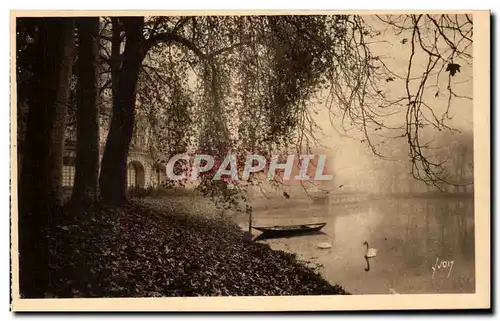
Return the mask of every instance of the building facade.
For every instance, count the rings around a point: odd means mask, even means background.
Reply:
[[[135,130],[129,153],[127,164],[127,186],[130,188],[157,188],[165,182],[166,178],[166,167],[162,164],[155,162],[150,156],[148,152],[148,138],[144,131],[139,131]],[[67,140],[65,145],[62,175],[62,181],[64,189],[71,189],[74,183],[76,152],[76,145],[74,140]],[[101,131],[100,144],[100,160],[102,159],[107,135],[107,132]]]

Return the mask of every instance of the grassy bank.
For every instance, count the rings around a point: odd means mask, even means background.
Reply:
[[[330,284],[317,273],[298,260],[293,254],[271,250],[267,245],[242,241],[243,233],[236,225],[226,219],[189,214],[173,205],[160,208],[138,201],[122,208],[101,208],[83,213],[63,213],[68,219],[51,231],[52,256],[51,277],[52,288],[49,295],[57,297],[147,297],[151,296],[292,295],[348,294],[339,286]]]

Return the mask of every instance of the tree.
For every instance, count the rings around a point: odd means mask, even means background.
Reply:
[[[74,19],[64,20],[62,40],[61,38],[63,49],[59,77],[59,82],[55,106],[55,113],[51,124],[50,133],[50,141],[51,147],[49,150],[49,165],[50,189],[49,194],[53,196],[55,204],[62,205],[62,178],[63,152],[65,141],[65,124],[68,111],[70,89],[73,67],[75,49],[74,38]]]
[[[120,58],[121,65],[117,71],[112,70],[113,75],[116,79],[113,88],[113,113],[112,117],[106,145],[103,156],[101,166],[101,172],[99,180],[102,199],[105,203],[112,204],[122,204],[126,199],[126,178],[127,160],[130,143],[132,138],[135,112],[137,79],[138,81],[139,71],[145,52],[143,45],[145,41],[143,35],[144,17],[127,17],[116,20],[116,24],[113,24],[113,28],[119,28],[118,22],[121,22],[126,35],[126,42],[124,51]]]
[[[166,114],[169,121],[177,114],[187,115],[178,129],[182,134],[186,124],[194,124],[187,133],[192,150],[205,153],[224,154],[228,151],[257,152],[266,155],[280,151],[302,153],[319,143],[316,136],[319,129],[315,120],[313,100],[319,97],[326,104],[331,120],[341,120],[344,131],[356,129],[373,153],[382,157],[381,147],[387,139],[401,139],[407,141],[413,176],[430,184],[444,182],[442,164],[433,159],[431,142],[425,139],[435,130],[455,130],[447,124],[451,102],[455,99],[470,99],[457,93],[454,86],[460,82],[460,67],[471,63],[472,21],[468,15],[407,15],[372,18],[353,15],[310,16],[245,16],[118,17],[111,19],[112,27],[105,38],[111,41],[111,54],[106,58],[110,65],[113,91],[113,114],[100,179],[103,199],[118,204],[126,199],[126,159],[134,126],[137,100],[165,100],[163,93],[185,102],[193,100],[195,108],[190,110],[173,107]],[[406,74],[394,69],[387,61],[387,57],[375,54],[375,46],[387,41],[387,26],[393,28],[393,37],[401,37],[401,45],[409,47]],[[447,91],[447,108],[442,112],[434,98],[439,97]],[[402,124],[391,125],[391,120],[402,116]],[[407,94],[393,96],[395,86]],[[166,110],[158,103],[153,103],[154,108]],[[161,127],[157,119],[152,121]],[[204,180],[202,184],[213,184]]]
[[[56,167],[62,165],[62,146],[64,122],[57,122],[64,120],[69,87],[69,78],[71,74],[73,31],[73,19],[45,18],[27,19],[34,31],[33,48],[33,56],[31,66],[21,65],[18,69],[18,74],[23,70],[30,70],[30,76],[19,80],[30,89],[26,91],[26,100],[29,110],[27,121],[25,140],[23,146],[23,161],[19,184],[19,205],[20,289],[22,294],[27,297],[43,297],[45,287],[48,281],[47,269],[48,265],[48,254],[47,233],[55,209],[58,204],[61,181],[61,174]],[[19,47],[23,43],[18,43],[18,52],[23,50]]]
[[[86,17],[84,18],[78,18],[77,23],[79,38],[78,47],[78,54],[77,75],[78,79],[77,88],[77,154],[76,159],[75,178],[71,200],[77,207],[94,204],[98,199],[99,146],[99,109],[98,99],[99,95],[98,88],[99,60],[99,17]]]
[[[17,19],[16,24],[16,69],[17,91],[17,134],[18,176],[19,180],[22,169],[24,148],[24,144],[27,128],[27,120],[29,108],[28,101],[31,91],[33,71],[33,58],[36,48],[34,40],[36,36],[38,20],[34,19]]]
[[[309,100],[330,82],[346,75],[363,83],[368,76],[363,46],[353,42],[353,38],[359,37],[360,28],[353,28],[361,23],[359,16],[231,16],[201,17],[149,17],[145,20],[141,18],[119,18],[112,20],[113,27],[108,38],[112,41],[111,48],[120,48],[121,41],[126,40],[123,55],[116,51],[108,57],[112,78],[117,75],[117,90],[113,89],[113,118],[103,159],[100,182],[103,199],[113,203],[120,203],[125,199],[126,159],[133,129],[136,96],[135,91],[143,57],[150,77],[160,79],[165,75],[169,75],[164,85],[183,84],[172,88],[178,98],[189,96],[189,86],[178,75],[193,79],[193,99],[197,108],[188,119],[199,121],[194,132],[199,136],[193,148],[201,152],[222,155],[231,150],[259,152],[266,155],[278,149],[285,150],[292,148],[297,151],[309,148],[314,137]],[[114,30],[122,27],[124,31],[124,40]],[[126,92],[120,92],[120,83],[128,83]],[[163,55],[159,65],[149,65],[157,59],[158,55]],[[117,65],[116,61],[120,61],[119,72],[113,73]],[[348,84],[354,90],[359,84]],[[138,97],[154,95],[141,93]],[[159,88],[148,88],[149,93]],[[250,139],[243,138],[249,132]]]

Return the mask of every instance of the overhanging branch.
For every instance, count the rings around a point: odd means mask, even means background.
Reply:
[[[162,34],[157,34],[151,37],[147,42],[148,49],[155,45],[159,43],[166,43],[164,44],[173,43],[177,43],[182,45],[193,52],[195,54],[202,60],[209,62],[214,58],[219,55],[230,52],[233,50],[243,46],[251,44],[251,41],[242,42],[233,44],[227,47],[219,49],[211,53],[207,54],[203,52],[195,45],[193,41],[187,39],[175,33],[160,33]]]
[[[209,56],[204,53],[191,41],[183,37],[173,33],[160,33],[162,34],[157,34],[149,38],[145,43],[148,49],[160,43],[170,44],[171,43],[177,43],[182,45],[191,51],[195,54],[201,59],[207,61],[209,60]]]

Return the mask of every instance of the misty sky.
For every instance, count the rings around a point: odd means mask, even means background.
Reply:
[[[334,185],[351,183],[355,184],[364,179],[373,169],[372,163],[375,158],[366,144],[360,143],[361,137],[354,139],[343,137],[331,125],[327,110],[321,105],[325,102],[318,102],[316,108],[320,111],[316,119],[324,134],[320,142],[330,148],[330,153],[332,169],[336,176]],[[398,74],[404,75],[407,69],[411,48],[407,41],[404,45],[401,40],[409,35],[395,35],[392,30],[386,30],[372,15],[365,18],[376,28],[382,32],[376,43],[371,46],[374,54],[384,58],[385,63]],[[471,133],[473,128],[473,101],[466,99],[454,99],[450,109],[449,115],[451,119],[447,120],[447,124],[466,133]],[[472,65],[461,64],[461,70],[454,78],[454,92],[472,98]],[[447,98],[445,94],[435,97],[436,89],[429,85],[427,98],[434,108],[435,112],[441,114],[446,110]],[[393,97],[404,95],[405,91],[405,85],[404,80],[396,80],[387,84]],[[421,65],[415,64],[419,68],[415,68],[414,77],[420,76],[425,65],[427,56],[416,54],[416,61]],[[388,153],[399,145],[408,148],[403,139],[393,143],[388,143],[381,150]],[[405,113],[403,112],[391,121],[400,125],[404,123]],[[439,84],[442,88],[446,89],[447,79],[447,73],[442,73]],[[348,133],[354,136],[359,135],[359,130],[354,130]],[[429,83],[436,83],[436,77],[429,79]],[[335,127],[340,128],[341,122],[337,119]],[[437,130],[433,130],[430,135],[440,134]],[[390,170],[391,162],[387,162],[386,168]],[[332,156],[335,147],[338,151]]]

